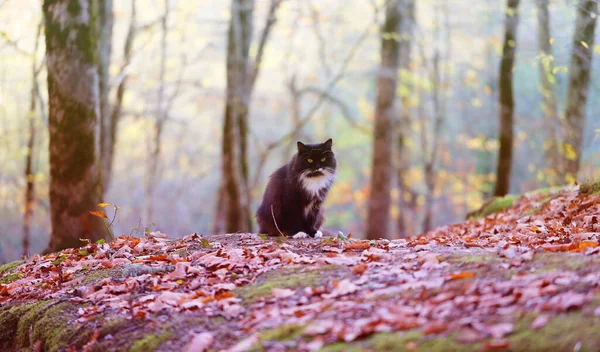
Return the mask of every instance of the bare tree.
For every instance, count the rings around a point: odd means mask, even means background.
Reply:
[[[377,83],[377,97],[374,126],[372,172],[366,233],[368,239],[388,238],[391,178],[392,168],[391,161],[394,113],[400,50],[400,46],[397,39],[400,31],[401,14],[405,5],[404,0],[392,0],[387,2],[386,6],[384,23],[381,32],[381,60]]]
[[[113,144],[111,131],[112,129],[112,124],[110,108],[110,68],[112,49],[112,36],[114,19],[113,12],[113,0],[96,0],[98,17],[97,19],[98,31],[98,45],[97,64],[99,77],[100,111],[100,158],[102,186],[103,195],[108,189],[112,171],[112,148]]]
[[[555,170],[559,175],[562,168],[559,148],[560,130],[557,126],[560,122],[558,118],[557,109],[556,86],[553,74],[553,60],[550,29],[550,23],[549,0],[537,0],[538,32],[538,42],[541,56],[539,68],[540,72],[540,88],[542,96],[542,103],[541,110],[546,134],[545,137],[544,148],[546,157],[547,165]],[[548,180],[551,185],[558,181],[554,175],[548,175]]]
[[[89,212],[95,210],[101,195],[98,159],[99,142],[97,130],[99,119],[99,82],[96,64],[97,56],[97,44],[95,40],[97,29],[91,21],[94,17],[93,4],[88,1],[44,0],[43,7],[45,25],[48,92],[49,102],[49,120],[50,198],[52,231],[48,251],[54,251],[81,245],[80,238],[86,238],[94,241],[106,238],[109,234],[102,220]]]
[[[33,215],[35,200],[35,177],[33,169],[33,161],[34,149],[36,138],[36,106],[38,86],[38,76],[43,65],[38,66],[37,59],[37,54],[39,46],[39,41],[43,25],[42,21],[38,26],[32,57],[32,86],[30,92],[30,99],[29,112],[27,117],[28,121],[29,133],[27,144],[27,149],[25,161],[25,170],[24,175],[26,183],[24,207],[23,232],[22,244],[23,256],[29,256],[31,219]]]
[[[513,84],[513,70],[515,58],[516,44],[516,35],[519,18],[518,13],[518,8],[520,0],[508,0],[505,14],[503,52],[500,68],[499,77],[499,110],[500,132],[499,140],[500,144],[496,174],[496,182],[494,192],[494,196],[503,196],[507,194],[509,190],[513,151],[513,121],[514,107]]]
[[[594,43],[594,35],[598,14],[598,0],[579,0],[571,56],[569,82],[567,94],[565,113],[565,122],[566,126],[564,146],[565,165],[564,176],[567,180],[576,178],[580,165],[583,135],[591,72]]]
[[[250,46],[252,41],[254,0],[232,0],[231,7],[231,16],[228,33],[227,68],[227,85],[225,115],[223,126],[222,157],[222,182],[220,188],[215,216],[215,229],[220,229],[220,220],[225,220],[225,232],[252,231],[252,221],[250,208],[251,202],[248,155],[249,109],[254,86],[259,73],[264,52],[271,30],[276,20],[276,11],[283,0],[271,0],[267,16],[267,20],[259,38],[257,53],[253,59],[250,55]]]

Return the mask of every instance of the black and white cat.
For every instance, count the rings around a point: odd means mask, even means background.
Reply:
[[[270,177],[261,205],[257,211],[256,216],[261,232],[270,235],[280,235],[291,236],[295,238],[316,237],[322,237],[321,227],[325,219],[322,206],[335,179],[337,165],[334,152],[332,150],[332,138],[323,143],[311,144],[297,143],[298,153],[292,157],[289,163],[276,170]]]

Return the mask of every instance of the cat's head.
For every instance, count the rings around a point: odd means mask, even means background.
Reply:
[[[298,152],[296,159],[296,170],[302,178],[330,178],[334,176],[337,165],[334,152],[332,150],[332,139],[328,139],[325,143],[305,144],[299,141],[297,143]]]

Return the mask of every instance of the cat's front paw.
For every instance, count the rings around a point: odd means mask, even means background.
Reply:
[[[317,238],[322,238],[323,236],[323,235],[322,231],[318,230],[315,234],[314,237]]]
[[[297,233],[293,236],[294,239],[298,239],[307,238],[308,236],[309,235],[302,231],[301,231]]]

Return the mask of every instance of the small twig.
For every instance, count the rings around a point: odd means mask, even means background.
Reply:
[[[62,262],[59,262],[58,267],[59,282],[59,286],[62,290],[63,277],[62,268]]]
[[[278,225],[275,218],[273,209],[273,205],[271,205],[271,212],[274,223],[278,231],[282,237],[286,237],[284,235],[278,226]]]

